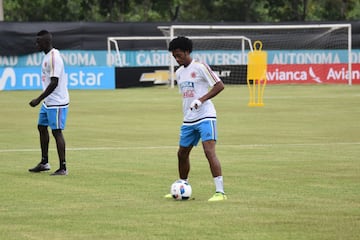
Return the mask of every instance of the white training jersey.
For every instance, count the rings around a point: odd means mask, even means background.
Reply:
[[[56,106],[67,105],[69,102],[69,95],[67,86],[68,82],[67,76],[64,69],[64,63],[59,51],[53,47],[44,57],[42,63],[42,81],[43,91],[47,88],[51,81],[51,77],[58,77],[58,85],[51,94],[44,99],[45,105],[48,106]]]
[[[206,94],[209,90],[209,88],[213,87],[217,82],[221,81],[219,77],[215,74],[207,64],[200,62],[196,60],[192,60],[192,61],[187,67],[181,66],[176,72],[176,78],[179,90],[183,97],[183,110],[184,118],[183,120],[185,124],[195,123],[199,120],[210,117],[211,118],[216,118],[216,111],[214,105],[210,99],[202,103],[200,108],[191,110],[190,106],[193,101],[200,98]]]

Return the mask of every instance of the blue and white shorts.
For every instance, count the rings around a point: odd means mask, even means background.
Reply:
[[[183,147],[196,146],[201,138],[202,142],[212,140],[217,140],[217,133],[216,118],[206,118],[194,123],[188,124],[190,123],[185,123],[181,126],[180,135],[179,145]]]
[[[54,106],[48,107],[44,104],[43,103],[39,113],[38,125],[45,126],[49,126],[53,130],[59,129],[63,130],[65,127],[68,111],[68,105],[62,106]]]

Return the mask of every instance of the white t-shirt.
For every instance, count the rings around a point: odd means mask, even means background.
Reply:
[[[197,60],[193,60],[187,67],[181,66],[176,72],[176,78],[179,90],[183,97],[183,105],[184,123],[192,123],[204,118],[211,117],[216,117],[216,111],[214,106],[211,100],[204,101],[200,107],[200,108],[191,110],[190,105],[192,101],[200,98],[208,92],[210,88],[214,86],[217,82],[221,81],[219,77],[215,74],[207,64],[198,62]]]
[[[46,106],[58,106],[65,105],[69,103],[69,95],[67,86],[68,82],[67,76],[64,70],[64,64],[61,56],[59,50],[52,48],[44,57],[42,63],[42,81],[43,91],[47,88],[51,81],[51,77],[58,77],[58,85],[51,94],[44,99]]]

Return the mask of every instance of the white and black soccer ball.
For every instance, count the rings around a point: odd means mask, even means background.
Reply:
[[[176,180],[171,186],[170,192],[172,196],[175,200],[187,200],[191,197],[192,191],[191,185],[186,181],[182,180]]]

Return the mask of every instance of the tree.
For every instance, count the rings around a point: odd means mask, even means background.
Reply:
[[[319,15],[319,19],[343,20],[348,20],[347,16],[350,10],[354,7],[356,1],[358,4],[358,1],[350,0],[322,0],[322,5],[327,7],[319,9],[318,13]]]
[[[293,21],[315,21],[324,20],[328,21],[345,20],[352,20],[360,18],[360,4],[359,0],[259,0],[255,1],[251,0],[193,0],[30,0],[5,0],[3,3],[5,21],[92,21],[101,22],[105,21],[118,22],[148,22],[152,21],[165,22],[214,22],[227,21],[250,22],[270,22]],[[0,21],[1,19],[1,9],[0,11]]]

